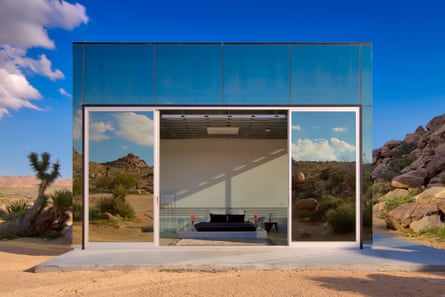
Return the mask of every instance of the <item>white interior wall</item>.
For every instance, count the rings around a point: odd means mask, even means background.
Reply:
[[[288,207],[288,167],[287,140],[245,139],[221,139],[160,139],[160,182],[161,204],[175,203],[176,207],[215,208],[279,207]]]

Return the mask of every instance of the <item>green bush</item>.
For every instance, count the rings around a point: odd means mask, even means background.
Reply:
[[[97,220],[102,219],[103,215],[103,214],[98,207],[89,207],[89,219],[92,220]]]
[[[355,230],[355,208],[351,205],[347,204],[343,204],[336,209],[332,209],[327,212],[327,221],[332,227],[335,233],[346,233],[351,232]]]
[[[11,201],[6,207],[6,211],[2,210],[0,210],[0,218],[1,218],[7,221],[21,221],[24,217],[29,209],[30,208],[26,200],[20,200],[16,201]]]
[[[134,219],[135,217],[135,212],[134,210],[128,202],[121,200],[114,200],[115,213],[112,214],[114,215],[118,215],[122,217],[123,218],[130,219]]]
[[[392,210],[405,203],[412,202],[416,201],[415,200],[415,198],[409,194],[408,195],[402,196],[398,196],[390,198],[385,201],[384,212],[384,213],[388,213]]]
[[[104,212],[105,213],[109,213],[113,215],[114,216],[119,216],[126,219],[134,219],[135,217],[135,211],[127,201],[119,199],[106,198],[102,198],[98,203],[97,205],[97,209],[99,213],[98,217],[103,217]],[[90,212],[90,218],[92,214]]]
[[[12,239],[17,238],[17,235],[19,231],[19,222],[13,221],[10,221],[0,224],[0,240],[7,239]]]
[[[114,214],[115,210],[113,199],[109,198],[103,198],[98,201],[97,206],[97,207],[101,214],[109,212],[108,213]]]
[[[331,195],[326,195],[321,198],[317,207],[317,212],[322,221],[326,221],[327,217],[326,216],[329,210],[335,209],[344,201],[341,199],[339,199]]]

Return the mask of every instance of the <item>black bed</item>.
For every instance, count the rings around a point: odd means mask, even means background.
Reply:
[[[244,219],[245,215],[243,214],[237,215],[239,214],[210,214],[210,222],[201,222],[194,225],[196,231],[201,232],[233,232],[240,231],[238,232],[245,231],[256,231],[256,225],[250,222],[245,222]]]

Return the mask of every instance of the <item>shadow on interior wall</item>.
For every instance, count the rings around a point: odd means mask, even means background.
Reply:
[[[165,205],[174,204],[180,200],[218,184],[224,181],[225,185],[225,204],[227,209],[232,208],[232,179],[235,177],[281,157],[287,154],[287,148],[280,148],[266,154],[258,157],[244,164],[240,164],[228,170],[221,172],[207,178],[207,180],[202,180],[194,182],[190,187],[182,189],[174,193],[167,193],[161,194],[161,203]]]

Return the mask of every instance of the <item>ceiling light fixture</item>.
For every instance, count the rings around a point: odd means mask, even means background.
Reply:
[[[207,131],[208,135],[238,135],[239,133],[239,127],[207,127]]]

